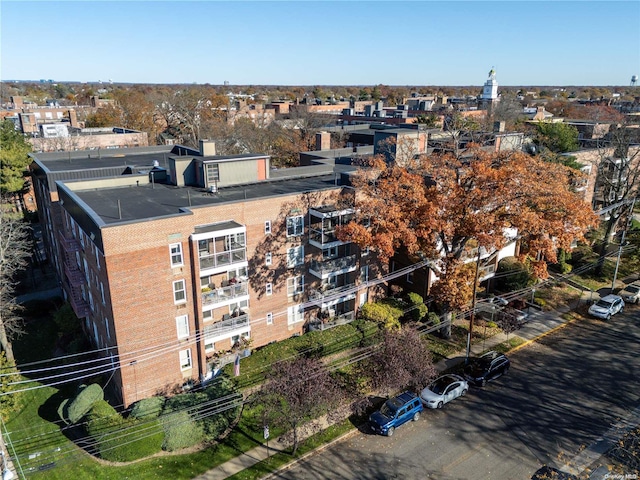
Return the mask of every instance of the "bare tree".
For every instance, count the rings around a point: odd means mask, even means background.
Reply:
[[[597,275],[601,274],[611,237],[621,220],[627,220],[630,213],[630,205],[640,194],[640,147],[638,147],[637,128],[628,124],[611,125],[608,136],[608,146],[599,148],[598,172],[595,189],[596,200],[600,203],[599,207],[605,212],[607,218],[604,230],[604,236],[600,250],[600,255],[596,270]]]
[[[23,333],[21,319],[19,315],[20,307],[16,302],[14,295],[17,275],[26,265],[30,250],[30,245],[28,237],[28,225],[20,218],[14,214],[10,213],[10,206],[3,198],[0,202],[0,347],[5,352],[7,360],[11,363],[15,362],[11,341]]]
[[[341,415],[340,409],[336,408],[342,401],[342,392],[337,382],[329,373],[328,369],[319,359],[304,357],[298,357],[292,360],[275,363],[267,379],[256,396],[255,402],[263,407],[263,419],[264,425],[272,425],[286,429],[285,438],[291,441],[292,455],[296,453],[303,430],[309,430],[313,431],[319,429],[319,417],[326,415],[330,417]]]

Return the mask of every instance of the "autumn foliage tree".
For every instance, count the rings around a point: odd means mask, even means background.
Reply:
[[[575,172],[560,164],[553,164],[521,152],[487,152],[472,146],[461,159],[451,155],[425,156],[405,167],[385,163],[380,159],[372,159],[370,168],[363,170],[353,183],[359,192],[357,207],[363,216],[370,218],[370,228],[354,222],[339,230],[339,237],[377,250],[382,258],[390,258],[401,246],[411,255],[431,260],[440,279],[432,292],[437,302],[447,310],[459,308],[470,301],[472,286],[468,279],[474,275],[476,269],[465,265],[476,257],[478,247],[489,254],[517,238],[521,240],[521,259],[526,261],[538,278],[546,278],[546,262],[555,263],[557,248],[568,249],[574,240],[580,240],[587,229],[595,225],[596,218],[589,205],[572,190],[569,179]]]

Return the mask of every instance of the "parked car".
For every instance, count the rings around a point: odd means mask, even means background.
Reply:
[[[492,304],[494,304],[498,306],[503,307],[507,306],[509,303],[509,301],[503,298],[498,296],[494,296],[494,297],[489,298],[488,302]]]
[[[494,351],[490,351],[477,358],[471,360],[464,368],[464,378],[471,384],[477,386],[484,386],[487,382],[506,374],[510,366],[510,361],[504,354]]]
[[[589,309],[589,314],[598,318],[605,319],[609,319],[617,313],[623,310],[625,304],[621,296],[609,294],[594,303],[593,303]]]
[[[634,282],[634,283],[627,285],[623,290],[619,292],[619,296],[621,296],[624,302],[637,304],[640,303],[640,282]]]
[[[532,480],[577,480],[578,477],[555,468],[547,466],[543,466],[535,472],[531,479]]]
[[[420,413],[424,408],[421,401],[415,393],[411,392],[405,392],[397,396],[389,399],[382,405],[379,411],[374,412],[369,418],[371,426],[376,433],[388,436],[392,436],[397,427],[411,420],[416,421],[420,418]]]
[[[428,408],[442,408],[443,405],[458,397],[463,396],[467,393],[469,387],[467,381],[458,375],[448,374],[440,377],[435,380],[420,393],[420,398],[423,404]]]

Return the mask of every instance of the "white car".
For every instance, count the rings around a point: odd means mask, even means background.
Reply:
[[[619,296],[610,294],[602,298],[590,306],[589,311],[590,315],[603,319],[609,319],[624,308],[624,300]]]
[[[631,284],[626,286],[623,290],[619,292],[619,296],[621,296],[624,301],[628,303],[633,303],[637,304],[640,303],[640,282],[635,282]]]
[[[458,375],[448,374],[438,378],[421,392],[420,398],[425,407],[434,409],[437,408],[442,408],[443,405],[458,397],[463,396],[467,393],[469,387],[467,381]]]

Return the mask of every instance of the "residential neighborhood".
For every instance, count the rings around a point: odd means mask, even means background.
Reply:
[[[581,84],[550,80],[532,84],[539,71],[520,76],[507,64],[465,70],[472,84],[434,84],[446,65],[421,82],[379,82],[273,83],[255,69],[252,82],[211,81],[57,80],[2,75],[0,94],[1,213],[0,232],[0,443],[2,478],[328,479],[393,478],[463,479],[631,479],[640,475],[640,414],[637,345],[640,341],[640,90],[634,74],[607,87],[588,78]],[[228,5],[183,6],[227,13]],[[1,61],[17,73],[11,55]],[[284,7],[267,2],[272,13]],[[433,5],[449,12],[445,1]]]

